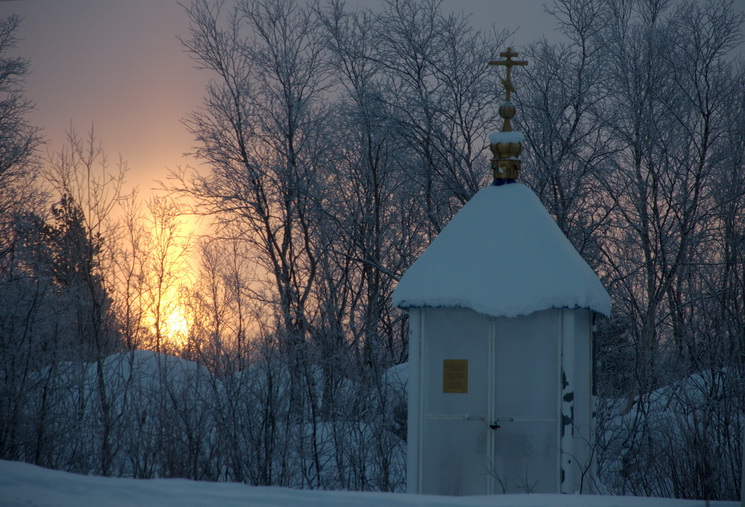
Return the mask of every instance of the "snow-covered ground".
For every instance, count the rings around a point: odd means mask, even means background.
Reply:
[[[709,505],[713,507],[739,507],[739,502],[711,502],[707,505],[704,501],[627,497],[559,495],[518,495],[463,497],[442,497],[423,495],[297,490],[274,487],[255,487],[233,483],[213,483],[174,479],[142,480],[85,476],[45,469],[21,462],[0,461],[0,506],[135,506],[152,505],[165,506],[210,505],[342,507],[383,506],[450,506],[531,507],[694,507]]]

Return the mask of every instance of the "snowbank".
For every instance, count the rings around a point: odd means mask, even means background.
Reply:
[[[278,506],[302,505],[307,507],[420,506],[563,507],[696,507],[707,505],[715,507],[738,507],[739,502],[711,502],[707,504],[703,501],[625,497],[562,495],[518,495],[463,497],[443,497],[386,493],[362,493],[297,490],[273,487],[255,487],[234,483],[214,483],[172,479],[141,480],[133,479],[119,479],[79,475],[45,469],[24,463],[0,461],[0,505],[71,506],[91,505],[124,506],[156,505],[163,506],[212,505],[229,506],[233,505]]]

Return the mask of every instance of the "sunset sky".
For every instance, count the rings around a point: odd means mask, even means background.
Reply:
[[[71,122],[79,132],[86,132],[93,123],[112,162],[120,153],[130,166],[130,182],[145,191],[153,186],[152,179],[163,177],[167,168],[191,162],[182,156],[191,148],[191,138],[179,121],[188,111],[200,103],[206,75],[193,69],[188,55],[184,53],[176,36],[186,32],[186,16],[176,0],[19,0],[0,4],[0,16],[16,12],[23,17],[16,53],[31,60],[31,73],[26,82],[27,96],[37,104],[31,121],[43,128],[51,150],[59,150]]]
[[[37,104],[31,121],[43,128],[51,150],[59,150],[71,122],[79,132],[86,132],[93,123],[112,162],[121,154],[130,166],[130,183],[138,185],[145,196],[155,185],[153,180],[165,177],[168,168],[196,163],[185,155],[194,143],[179,120],[201,103],[208,73],[196,71],[177,38],[187,34],[187,16],[177,0],[0,0],[0,17],[15,13],[23,17],[16,54],[31,60],[31,73],[26,83],[27,96]],[[519,28],[513,44],[517,46],[545,35],[549,40],[557,38],[551,17],[543,11],[544,0],[444,0],[446,7],[473,14],[474,27],[485,28],[494,23],[499,28],[510,27]],[[380,0],[351,0],[346,3],[351,7],[381,5]],[[736,9],[745,11],[745,2],[735,2]]]
[[[31,120],[42,127],[49,142],[48,149],[58,150],[71,123],[82,134],[93,124],[112,163],[120,153],[130,166],[129,182],[139,186],[144,197],[155,186],[154,179],[162,179],[170,168],[196,163],[185,155],[194,143],[179,120],[201,103],[207,74],[196,70],[176,37],[187,33],[187,17],[177,0],[18,0],[0,3],[0,17],[15,13],[23,17],[19,33],[20,41],[14,53],[30,60],[31,72],[26,84],[27,96],[37,104]],[[501,20],[506,14],[512,21],[509,25],[521,28],[514,42],[519,45],[540,36],[545,31],[549,38],[554,30],[539,1],[475,0],[445,0],[444,5],[472,13],[475,27],[484,28],[495,22],[500,29],[508,24]],[[380,1],[357,0],[348,2],[348,6],[376,6]]]
[[[169,169],[187,165],[198,166],[199,161],[187,156],[195,143],[180,120],[202,104],[205,86],[210,74],[197,70],[177,37],[188,35],[188,19],[183,7],[175,0],[0,0],[0,18],[15,13],[22,17],[18,45],[12,53],[30,60],[30,73],[25,83],[26,96],[37,105],[30,118],[33,124],[42,128],[47,141],[46,150],[54,154],[64,147],[66,131],[72,126],[84,138],[93,123],[97,138],[101,140],[113,171],[120,155],[129,164],[128,187],[139,186],[141,200],[150,198],[158,186],[157,180],[165,180]],[[473,26],[484,30],[494,23],[497,28],[521,28],[511,45],[518,46],[543,35],[553,39],[553,26],[540,1],[514,2],[503,0],[444,0],[444,7],[473,13]],[[187,324],[175,285],[163,297],[161,324],[169,340],[178,344]],[[205,233],[194,217],[181,217],[178,232],[181,241],[189,234]],[[349,0],[349,7],[380,7],[382,0]],[[200,263],[193,241],[188,260],[195,273]],[[172,268],[181,260],[169,259]],[[183,276],[189,268],[177,269]]]

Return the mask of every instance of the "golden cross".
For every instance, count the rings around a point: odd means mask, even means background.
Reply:
[[[506,92],[506,96],[505,101],[510,102],[510,91],[516,91],[511,81],[511,67],[515,65],[520,66],[525,66],[529,63],[526,61],[518,61],[512,60],[512,57],[518,57],[518,52],[513,52],[511,47],[508,47],[506,52],[500,52],[500,56],[506,58],[505,60],[490,61],[488,65],[503,65],[507,68],[506,79],[502,79],[501,81],[505,88]]]

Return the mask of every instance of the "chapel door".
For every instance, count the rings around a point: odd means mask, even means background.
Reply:
[[[420,493],[454,495],[482,495],[488,492],[489,475],[487,467],[488,401],[488,381],[489,335],[492,323],[488,317],[466,309],[428,309],[424,309],[422,351],[422,371],[421,388],[423,392],[421,430]]]
[[[494,319],[493,356],[489,397],[489,416],[490,430],[488,438],[489,458],[490,493],[559,492],[558,413],[559,363],[558,348],[558,310],[546,310],[526,316]]]

